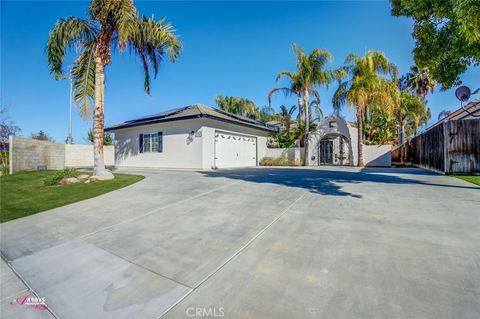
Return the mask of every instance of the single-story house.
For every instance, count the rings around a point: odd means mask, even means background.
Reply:
[[[196,104],[128,121],[115,125],[107,127],[106,131],[115,133],[115,164],[119,167],[143,167],[203,169],[257,166],[259,161],[266,155],[267,139],[274,129],[269,127],[263,123],[252,119],[205,106],[200,104]]]

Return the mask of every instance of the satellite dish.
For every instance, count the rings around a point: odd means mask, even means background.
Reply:
[[[456,89],[455,94],[458,100],[459,100],[462,102],[467,102],[471,95],[471,93],[470,89],[466,86],[461,86]]]
[[[461,108],[469,115],[473,117],[480,117],[480,115],[477,115],[472,113],[466,109],[463,105],[464,102],[467,102],[471,95],[471,93],[470,89],[466,86],[461,86],[456,89],[455,94],[457,98],[457,99],[461,101]],[[478,92],[478,88],[477,90],[472,94],[476,94]]]

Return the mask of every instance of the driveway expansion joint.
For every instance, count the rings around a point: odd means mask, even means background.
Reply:
[[[258,238],[270,228],[274,224],[282,217],[287,213],[290,208],[300,200],[304,198],[307,192],[303,192],[300,196],[291,203],[279,214],[268,224],[254,236],[245,244],[241,247],[232,255],[219,266],[212,272],[203,279],[194,287],[181,298],[173,304],[166,310],[155,319],[159,319],[163,317],[171,310],[202,285],[209,279],[212,277],[237,256],[241,253],[247,248]]]

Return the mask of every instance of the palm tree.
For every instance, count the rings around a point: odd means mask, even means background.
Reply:
[[[425,99],[428,93],[431,92],[433,93],[436,83],[430,74],[427,68],[421,68],[415,65],[410,68],[410,72],[401,78],[402,88],[408,88],[414,92],[423,99]]]
[[[215,102],[221,110],[232,113],[256,119],[260,115],[260,111],[256,105],[250,100],[244,98],[231,96],[227,96],[217,95]]]
[[[285,105],[281,105],[280,108],[280,115],[283,123],[285,127],[285,131],[289,132],[290,130],[291,120],[293,115],[297,108],[297,107],[298,106],[294,105],[288,109]]]
[[[380,109],[388,112],[392,112],[398,104],[399,92],[395,82],[397,73],[397,67],[390,63],[382,52],[374,51],[368,51],[365,56],[361,57],[351,53],[345,60],[344,70],[351,76],[349,80],[339,84],[338,88],[334,94],[332,101],[333,105],[336,110],[340,109],[342,105],[346,104],[355,108],[358,128],[358,166],[363,166],[363,126],[364,116],[367,111],[367,107]]]
[[[409,136],[412,132],[407,135],[405,128],[408,123],[413,131],[413,134],[416,135],[419,127],[429,119],[430,115],[429,109],[426,106],[424,100],[419,97],[414,95],[408,91],[401,92],[398,108],[395,109],[394,114],[397,124],[400,130],[399,135],[399,143],[400,145],[404,143],[405,135]]]
[[[74,49],[78,54],[70,73],[74,86],[74,100],[81,115],[87,119],[91,116],[91,101],[94,100],[93,115],[94,157],[94,175],[100,176],[105,179],[114,177],[105,169],[103,154],[104,126],[104,83],[105,69],[111,62],[111,51],[116,46],[121,52],[128,48],[131,53],[139,56],[144,70],[144,88],[147,94],[150,94],[151,67],[155,78],[163,57],[167,55],[172,62],[177,59],[181,51],[181,44],[170,24],[161,19],[157,21],[152,18],[138,17],[136,8],[131,0],[92,0],[89,6],[87,19],[72,17],[58,20],[54,28],[50,31],[46,49],[51,72],[57,80],[65,77],[62,65],[67,49]]]
[[[345,73],[343,69],[335,70],[325,70],[326,65],[332,60],[332,55],[328,50],[322,49],[314,49],[308,56],[298,45],[292,45],[297,59],[296,72],[283,71],[278,74],[277,81],[282,77],[287,77],[290,81],[290,87],[273,89],[269,94],[269,100],[273,92],[282,91],[287,95],[296,94],[298,99],[299,112],[304,118],[305,131],[304,138],[304,151],[305,153],[303,165],[308,165],[309,161],[308,159],[309,149],[308,136],[310,129],[311,112],[309,99],[312,94],[317,102],[317,107],[320,108],[320,95],[315,87],[319,86],[323,86],[327,87],[332,81],[340,79],[344,77]]]
[[[438,120],[440,120],[450,115],[451,113],[451,111],[447,110],[443,110],[439,113],[438,118]]]

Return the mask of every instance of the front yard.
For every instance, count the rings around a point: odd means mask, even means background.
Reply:
[[[43,180],[55,171],[28,171],[0,177],[0,186],[1,190],[0,203],[0,221],[1,223],[47,210],[65,205],[90,198],[121,188],[142,180],[144,176],[137,175],[115,174],[115,179],[107,181],[102,181],[86,184],[81,183],[59,186],[45,186]]]

